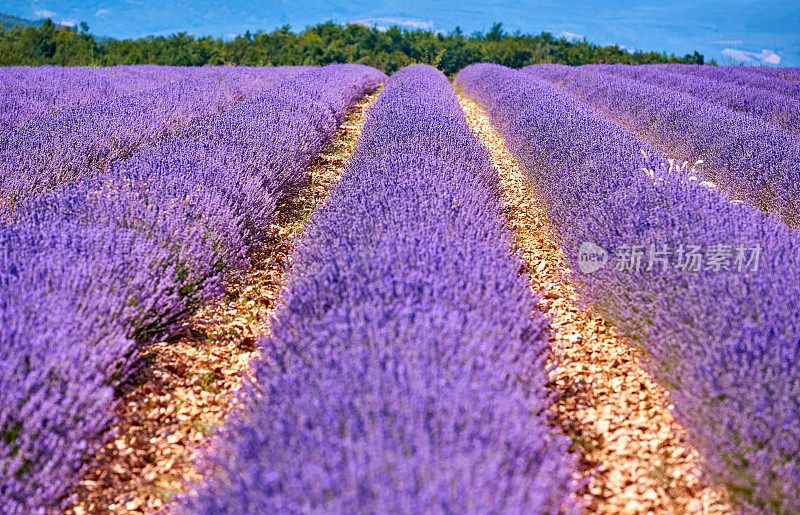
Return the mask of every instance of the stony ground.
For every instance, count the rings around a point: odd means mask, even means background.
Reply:
[[[149,513],[163,511],[170,500],[202,477],[194,464],[196,458],[213,443],[213,432],[236,405],[236,395],[257,352],[257,334],[269,334],[269,322],[277,301],[282,277],[291,265],[289,261],[293,238],[298,234],[307,215],[325,199],[332,183],[340,176],[359,136],[368,108],[377,97],[376,93],[367,96],[352,108],[330,145],[310,169],[310,181],[292,201],[279,206],[279,216],[263,246],[253,257],[254,266],[240,283],[229,285],[225,297],[209,304],[189,321],[180,335],[170,341],[159,342],[144,350],[142,365],[134,377],[120,388],[115,435],[99,454],[77,490],[75,503],[67,513]]]
[[[475,133],[489,149],[501,180],[506,217],[515,231],[515,245],[523,253],[533,290],[544,293],[538,307],[551,318],[552,386],[558,395],[552,415],[554,423],[574,442],[574,448],[580,453],[584,477],[588,478],[588,486],[581,492],[587,513],[693,513],[714,514],[731,513],[723,496],[702,481],[697,465],[700,458],[695,450],[686,442],[672,415],[667,393],[642,370],[637,350],[616,336],[600,317],[581,310],[576,294],[564,278],[567,271],[565,257],[549,236],[544,216],[517,163],[481,108],[475,102],[461,97],[462,108]]]

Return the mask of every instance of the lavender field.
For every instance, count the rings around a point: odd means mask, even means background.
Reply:
[[[451,80],[430,65],[411,65],[390,76],[365,65],[335,64],[322,67],[219,67],[2,68],[0,86],[0,513],[329,513],[799,513],[800,509],[800,88],[798,71],[683,65],[536,65],[516,70],[493,64],[468,65]],[[234,374],[214,350],[226,347],[242,364]],[[160,372],[159,352],[180,349]],[[217,356],[197,365],[193,349]]]

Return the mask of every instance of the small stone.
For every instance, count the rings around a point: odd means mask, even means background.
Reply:
[[[624,509],[624,513],[629,514],[635,514],[647,512],[646,511],[643,504],[638,501],[634,499],[630,499],[625,505]]]
[[[690,514],[702,512],[703,506],[701,502],[697,499],[693,499],[687,504],[686,508],[686,512]]]

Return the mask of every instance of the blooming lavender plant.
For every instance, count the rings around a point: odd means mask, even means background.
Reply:
[[[767,211],[776,211],[791,225],[800,224],[800,178],[797,164],[800,160],[800,145],[795,135],[774,128],[756,118],[732,111],[681,92],[670,91],[622,77],[617,77],[599,73],[590,68],[577,69],[559,65],[527,67],[524,72],[550,81],[605,113],[655,146],[679,159],[692,162],[704,161],[703,170],[707,177],[732,196],[744,200]]]
[[[124,65],[109,67],[65,67],[51,66],[31,67],[27,66],[5,67],[0,70],[0,132],[28,123],[42,116],[53,115],[63,110],[100,100],[109,100],[125,95],[150,89],[194,75],[198,75],[210,69],[159,66],[151,65],[131,66]]]
[[[744,273],[719,273],[708,268],[692,274],[672,267],[636,273],[607,266],[589,274],[573,273],[572,281],[583,297],[630,339],[645,350],[651,372],[668,388],[678,417],[703,455],[709,477],[727,486],[736,502],[748,511],[786,513],[800,512],[800,281],[800,241],[796,233],[776,219],[746,205],[733,202],[664,164],[665,157],[585,104],[546,81],[496,65],[474,65],[461,70],[455,81],[465,94],[478,100],[487,110],[493,122],[524,167],[558,242],[571,260],[571,270],[579,270],[578,251],[583,243],[612,252],[632,243],[676,248],[682,244],[759,244],[764,253],[758,268]]]
[[[749,66],[747,67],[742,67],[743,71],[762,74],[772,78],[784,80],[796,83],[800,80],[800,67],[782,67],[760,66]]]
[[[690,76],[708,78],[717,81],[758,88],[790,97],[800,101],[800,84],[796,83],[800,75],[797,68],[780,69],[773,72],[758,72],[759,68],[742,66],[722,67],[695,65],[671,65],[669,73],[678,73]],[[784,80],[788,78],[794,80]]]
[[[726,82],[720,82],[702,77],[687,76],[671,72],[674,65],[657,65],[641,66],[619,65],[586,65],[586,69],[633,79],[666,89],[688,93],[700,100],[717,104],[729,109],[751,115],[790,133],[800,135],[800,101],[763,89]]]
[[[225,111],[196,120],[180,132],[96,177],[86,177],[23,202],[14,222],[0,227],[0,460],[0,513],[46,512],[69,504],[66,496],[95,451],[103,443],[113,416],[114,386],[131,370],[140,344],[167,334],[200,303],[221,291],[223,280],[246,267],[248,252],[274,219],[276,203],[304,181],[307,165],[331,138],[349,106],[365,93],[375,89],[386,77],[376,69],[358,65],[336,65],[307,71]]]
[[[538,313],[511,247],[510,234],[501,214],[497,178],[486,149],[473,137],[447,78],[432,67],[419,65],[403,69],[391,77],[371,111],[356,150],[342,179],[333,188],[329,201],[313,212],[294,254],[292,275],[271,336],[262,338],[264,356],[255,364],[255,381],[244,396],[245,408],[230,424],[211,460],[208,479],[185,507],[195,513],[352,512],[476,512],[555,513],[572,510],[574,464],[564,437],[551,435],[544,413],[550,401],[545,388],[546,323]]]
[[[96,175],[105,170],[111,162],[129,157],[138,150],[179,129],[194,118],[214,113],[250,96],[256,91],[302,72],[303,68],[272,69],[217,67],[199,72],[187,73],[187,77],[159,87],[107,101],[94,102],[50,116],[41,117],[0,137],[0,188],[5,194],[0,206],[0,216],[10,217],[17,202],[38,195],[56,185],[84,176]]]

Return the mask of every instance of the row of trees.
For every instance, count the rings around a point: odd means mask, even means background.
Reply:
[[[696,52],[682,57],[655,52],[628,52],[615,45],[602,47],[588,42],[557,38],[546,32],[536,35],[518,33],[506,34],[498,22],[489,32],[466,35],[458,28],[448,34],[392,27],[384,31],[356,24],[342,25],[330,22],[307,28],[296,34],[287,26],[269,33],[247,33],[228,41],[210,37],[197,38],[182,32],[168,37],[149,37],[137,39],[99,39],[90,34],[85,22],[78,27],[58,27],[49,19],[37,27],[0,25],[0,65],[78,65],[155,64],[189,66],[213,64],[262,65],[322,65],[337,62],[364,63],[390,73],[407,65],[420,62],[435,65],[450,76],[465,66],[477,62],[493,62],[516,68],[535,63],[558,63],[576,65],[591,63],[680,63],[703,64],[704,57]]]

